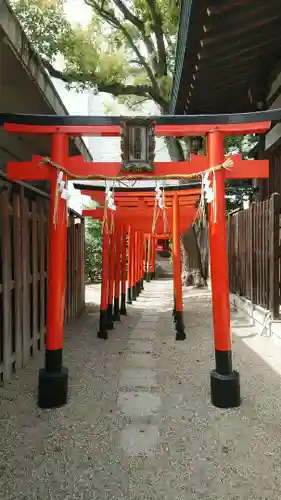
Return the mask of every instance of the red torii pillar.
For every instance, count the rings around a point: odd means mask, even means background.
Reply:
[[[214,331],[215,359],[216,368],[211,373],[211,399],[213,404],[218,407],[227,408],[236,407],[240,405],[240,386],[239,373],[232,370],[232,360],[230,314],[229,287],[228,270],[227,240],[226,217],[225,190],[225,171],[221,169],[214,172],[212,176],[212,181],[214,193],[214,199],[211,205],[209,227],[210,257],[212,288],[213,318]],[[207,136],[207,144],[209,163],[209,168],[215,167],[224,162],[224,135],[218,131],[212,131]]]
[[[66,274],[67,228],[67,210],[66,201],[61,198],[60,193],[56,202],[57,178],[59,173],[54,169],[51,173],[50,219],[49,246],[48,285],[47,310],[46,347],[45,354],[45,368],[40,370],[39,375],[38,406],[42,408],[50,408],[62,406],[67,403],[68,385],[68,369],[62,365],[62,357],[64,322],[65,304]],[[51,157],[53,161],[63,166],[68,154],[68,137],[60,133],[52,134],[51,143]],[[57,212],[56,217],[57,221],[54,221],[55,210]]]
[[[141,231],[140,242],[140,287],[142,292],[144,289],[144,272],[143,263],[144,255],[143,257],[144,249],[144,236],[142,232]]]
[[[114,297],[114,313],[113,317],[114,321],[120,321],[120,288],[121,266],[121,234],[120,227],[116,226],[116,241],[115,264],[115,274]]]
[[[133,278],[132,273],[133,243],[133,232],[132,227],[133,226],[129,225],[128,232],[128,285],[127,298],[127,302],[128,304],[132,304],[132,280]]]
[[[152,241],[152,237],[151,232],[148,236],[147,241],[147,250],[146,269],[146,281],[151,281],[151,272],[150,274],[151,259]]]
[[[107,318],[107,327],[110,331],[114,328],[113,315],[113,304],[114,292],[115,270],[115,260],[116,240],[115,225],[111,224],[110,244],[109,251],[109,278],[108,295]],[[111,214],[111,218],[114,222],[114,216],[115,215]]]
[[[138,231],[137,242],[137,294],[140,295],[142,290],[141,281],[141,233],[142,232]]]
[[[181,269],[180,237],[179,222],[179,203],[178,196],[176,193],[173,197],[173,216],[172,239],[173,269],[174,295],[174,316],[176,332],[176,340],[185,340],[186,336],[184,327],[183,316],[183,303],[182,292]]]
[[[132,240],[132,262],[131,260],[132,268],[132,301],[136,301],[137,297],[136,286],[136,257],[137,251],[136,242],[136,238],[137,234],[135,229],[133,229],[132,235],[133,233]]]
[[[146,242],[144,234],[142,234],[142,239],[141,243],[142,247],[141,256],[141,287],[143,291],[144,289],[145,269],[145,246]]]
[[[151,275],[151,279],[155,279],[156,273],[156,248],[157,240],[153,234],[152,243],[152,250],[151,255],[152,253],[152,264]]]
[[[98,338],[104,339],[108,339],[107,324],[107,317],[108,295],[108,291],[109,269],[109,239],[108,226],[104,221],[103,225],[103,229],[102,258],[101,289],[100,310],[100,316],[99,325]]]
[[[126,292],[127,270],[127,234],[126,229],[123,225],[122,232],[122,257],[121,286],[121,299],[120,314],[123,315],[127,315],[126,304]]]

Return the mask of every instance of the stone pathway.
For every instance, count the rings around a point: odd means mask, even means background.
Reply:
[[[277,340],[263,338],[236,312],[234,319],[234,364],[241,374],[242,407],[226,411],[213,408],[209,399],[209,372],[214,367],[211,325],[211,305],[209,291],[185,290],[185,320],[187,339],[183,342],[175,342],[172,319],[172,283],[166,280],[153,282],[145,285],[146,290],[132,307],[128,308],[129,314],[110,334],[107,342],[96,339],[98,316],[97,308],[92,305],[80,321],[66,331],[65,363],[70,369],[69,389],[70,393],[68,405],[57,410],[40,411],[36,406],[37,369],[44,362],[41,355],[6,387],[0,389],[0,499],[27,500],[190,500],[194,499],[215,500],[279,500],[281,485],[281,383],[281,346]],[[98,287],[89,287],[87,291],[88,302],[95,303],[98,297]]]

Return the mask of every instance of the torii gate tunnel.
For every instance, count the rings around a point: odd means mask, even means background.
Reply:
[[[181,262],[180,261],[180,234],[190,227],[196,218],[197,208],[201,191],[201,185],[192,183],[187,185],[175,186],[170,186],[165,189],[165,207],[162,211],[157,207],[154,188],[134,188],[114,188],[114,198],[117,209],[116,213],[111,213],[110,227],[112,228],[110,240],[110,258],[108,252],[109,243],[108,224],[103,224],[103,266],[99,338],[107,338],[107,330],[113,328],[113,319],[118,321],[120,316],[119,303],[120,274],[122,275],[121,313],[126,315],[125,306],[126,282],[126,236],[128,232],[128,303],[132,303],[143,288],[143,279],[145,271],[148,282],[153,277],[155,270],[155,251],[156,237],[172,239],[174,291],[174,316],[176,331],[176,340],[185,340],[185,336],[182,311]],[[106,204],[105,188],[76,184],[76,188],[81,190],[82,194],[89,195],[100,204]],[[104,209],[83,209],[83,215],[99,220],[104,220]],[[123,259],[120,255],[120,240],[121,236],[123,244]],[[121,261],[123,272],[118,271]],[[144,249],[148,249],[143,259]],[[107,270],[110,269],[110,275],[109,280]],[[116,292],[113,299],[113,287]]]
[[[66,200],[57,196],[58,170],[63,171],[62,180],[91,177],[91,179],[110,178],[119,179],[126,178],[126,173],[120,171],[120,163],[98,162],[85,162],[84,157],[68,157],[68,137],[73,136],[102,136],[111,137],[120,135],[120,117],[106,117],[0,114],[0,122],[7,132],[16,134],[51,135],[51,146],[50,157],[53,163],[41,165],[42,157],[34,156],[30,162],[9,162],[7,171],[9,179],[18,180],[49,180],[51,185],[48,285],[47,321],[45,367],[39,373],[38,405],[43,408],[49,408],[61,406],[67,402],[68,382],[68,370],[62,364],[65,291],[67,210]],[[177,178],[211,169],[211,178],[213,183],[214,197],[209,209],[209,231],[215,358],[215,368],[211,373],[211,400],[215,406],[226,408],[238,406],[240,402],[240,385],[238,372],[233,370],[232,364],[226,226],[224,182],[226,178],[235,179],[248,178],[267,178],[269,167],[267,160],[244,161],[240,156],[232,157],[233,165],[231,169],[215,168],[224,163],[224,135],[263,134],[271,127],[271,122],[266,120],[273,112],[254,113],[235,115],[162,116],[155,118],[157,136],[207,136],[207,157],[192,157],[190,161],[156,163],[153,173],[135,174],[134,179],[172,176]],[[174,244],[179,245],[179,234],[184,225],[178,203],[180,191],[176,190],[173,197],[173,208],[168,209]],[[135,235],[135,244],[131,246],[135,253],[136,264],[131,272],[135,273],[140,261],[139,233],[147,232],[147,225],[133,226],[132,218],[128,218],[125,210],[121,208],[120,227],[130,226]],[[129,286],[136,286],[136,282],[141,279],[141,270],[132,280],[129,273]],[[187,214],[186,229],[192,223]],[[106,300],[100,306],[106,307]],[[133,237],[129,230],[129,239]],[[178,246],[174,254],[180,250]]]

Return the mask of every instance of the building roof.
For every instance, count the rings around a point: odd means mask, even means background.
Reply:
[[[268,88],[270,74],[277,65],[281,57],[281,32],[280,27],[281,17],[280,0],[182,0],[175,69],[171,105],[171,113],[179,114],[188,113],[227,113],[236,112],[241,113],[262,108]]]
[[[32,47],[14,13],[6,0],[0,0],[0,108],[2,112],[57,114],[67,115],[68,113],[39,57]],[[6,162],[11,159],[28,160],[33,153],[48,155],[50,151],[50,141],[47,136],[37,137],[20,137],[7,134],[0,128],[0,148],[1,154],[0,169],[5,169]],[[70,154],[83,154],[90,162],[91,156],[82,138],[78,137],[70,140]]]

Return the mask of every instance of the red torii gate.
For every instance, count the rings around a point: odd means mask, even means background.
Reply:
[[[120,117],[76,117],[70,116],[2,114],[0,120],[7,132],[19,134],[51,135],[51,158],[53,166],[39,166],[40,157],[35,157],[29,162],[12,162],[8,164],[8,177],[15,180],[47,180],[51,181],[50,226],[50,245],[48,279],[48,291],[46,349],[45,368],[40,370],[38,403],[41,408],[48,408],[64,405],[67,401],[68,371],[62,364],[66,253],[66,202],[62,199],[57,200],[57,173],[54,164],[64,167],[68,172],[68,178],[73,178],[77,175],[99,179],[109,178],[113,171],[116,175],[120,165],[87,163],[81,158],[68,158],[68,137],[92,135],[109,137],[120,135]],[[214,170],[211,175],[215,188],[213,201],[209,213],[213,315],[216,369],[211,372],[211,400],[214,405],[225,408],[234,407],[240,405],[240,388],[239,375],[232,367],[227,251],[226,238],[225,197],[224,178],[268,178],[268,164],[267,160],[244,161],[240,159],[234,159],[234,166],[228,173],[224,169]],[[203,161],[206,168],[213,169],[224,162],[224,136],[266,132],[270,128],[271,122],[260,122],[268,116],[267,112],[249,113],[249,124],[246,115],[164,116],[155,118],[157,136],[207,136],[207,158],[185,162],[156,164],[154,175],[164,178],[167,172],[174,178],[197,172],[202,169]],[[149,174],[136,174],[135,179],[154,177]],[[127,177],[126,174],[119,173],[115,178]],[[195,165],[197,161],[201,162],[200,167]],[[54,214],[57,218],[54,225]]]
[[[107,330],[113,328],[113,321],[120,319],[120,314],[126,314],[125,302],[126,282],[126,259],[122,260],[122,274],[119,270],[120,258],[120,232],[122,232],[122,241],[125,241],[126,232],[129,236],[128,295],[128,304],[137,298],[143,287],[144,269],[141,256],[143,252],[144,232],[149,233],[148,239],[146,275],[148,280],[151,280],[150,263],[155,263],[155,240],[151,237],[168,231],[173,244],[174,309],[173,313],[176,331],[176,340],[184,340],[186,336],[184,331],[180,252],[180,234],[189,229],[196,217],[201,191],[201,183],[176,186],[168,186],[165,190],[165,208],[162,212],[155,204],[155,198],[156,194],[154,188],[114,188],[114,200],[118,211],[110,214],[115,223],[109,246],[106,224],[103,228],[103,252],[102,275],[99,338],[108,338]],[[75,184],[76,189],[80,189],[82,195],[87,195],[100,204],[106,205],[105,188]],[[83,209],[83,215],[92,217],[97,220],[103,220],[105,215],[104,209]],[[122,277],[121,312],[119,311],[120,273]],[[109,278],[107,268],[112,272]],[[138,256],[135,263],[134,255]],[[118,248],[115,239],[119,243]],[[110,245],[110,252],[107,251]]]

